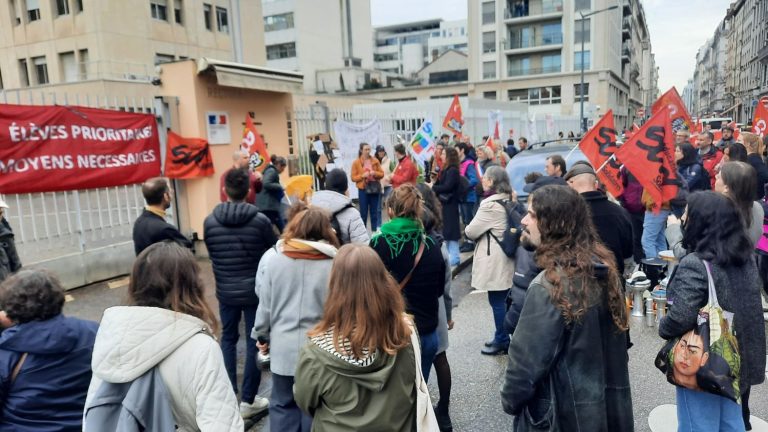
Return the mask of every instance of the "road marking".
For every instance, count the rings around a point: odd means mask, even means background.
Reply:
[[[114,289],[129,285],[130,278],[126,276],[126,277],[119,279],[113,280],[108,282],[107,285],[109,289]]]
[[[66,294],[65,297],[65,302],[70,302],[75,300],[75,299],[72,295]]]

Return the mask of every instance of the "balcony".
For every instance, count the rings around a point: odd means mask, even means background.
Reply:
[[[631,34],[632,24],[630,18],[631,17],[626,17],[623,19],[622,32],[622,42],[631,38]]]
[[[562,15],[563,9],[563,0],[527,0],[516,2],[511,0],[507,2],[507,7],[504,11],[504,20],[513,23],[529,22],[560,15]]]
[[[529,68],[509,68],[507,75],[509,77],[519,77],[533,75],[537,75],[553,73],[561,73],[561,66],[547,66],[549,67]]]
[[[626,42],[622,44],[621,58],[622,64],[624,64],[630,62],[632,55],[632,50],[630,44]]]
[[[507,51],[518,51],[514,53],[542,51],[560,49],[562,48],[563,38],[562,33],[558,34],[533,35],[528,37],[521,37],[518,35],[510,35],[510,39],[504,44],[504,49]]]
[[[624,17],[631,16],[632,14],[632,9],[631,0],[623,0],[622,3],[622,14]]]

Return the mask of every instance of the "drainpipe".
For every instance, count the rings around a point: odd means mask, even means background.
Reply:
[[[230,0],[231,22],[231,33],[234,63],[243,63],[243,48],[241,29],[241,23],[240,0]]]

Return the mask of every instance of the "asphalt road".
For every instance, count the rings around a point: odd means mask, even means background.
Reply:
[[[483,342],[489,339],[493,332],[492,316],[486,293],[470,290],[470,267],[460,273],[453,282],[454,304],[453,318],[457,325],[450,332],[450,344],[448,354],[453,380],[451,400],[451,413],[455,431],[512,431],[512,418],[501,411],[499,391],[506,362],[506,356],[491,357],[480,355]],[[661,343],[655,328],[645,326],[642,320],[632,320],[631,334],[634,345],[630,350],[630,359],[629,363],[636,431],[641,432],[651,431],[648,420],[651,410],[661,405],[674,403],[674,389],[652,364]],[[124,278],[106,283],[100,283],[69,292],[69,297],[65,307],[66,314],[99,321],[104,309],[124,302],[128,279]],[[753,387],[750,402],[753,415],[768,420],[768,385]],[[207,298],[215,310],[219,310],[213,291],[213,280],[210,265],[207,261],[200,261],[207,289]],[[675,430],[675,419],[662,416],[659,423],[663,426],[654,428],[653,432]],[[261,395],[268,397],[272,388],[268,373],[264,373],[260,390]],[[248,424],[248,431],[268,431],[268,416],[255,424]],[[437,401],[437,389],[434,377],[429,384],[433,401]],[[243,330],[239,347],[241,369],[244,355]],[[765,429],[757,425],[754,430],[768,430],[768,424]]]

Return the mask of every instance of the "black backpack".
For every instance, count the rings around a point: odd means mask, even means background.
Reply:
[[[470,185],[468,180],[466,176],[460,175],[459,178],[459,183],[458,194],[459,202],[464,203],[470,190]]]
[[[507,218],[507,226],[501,239],[497,238],[490,230],[486,232],[488,236],[488,247],[490,253],[490,237],[492,237],[500,247],[507,257],[514,258],[519,245],[522,232],[521,225],[522,218],[520,214],[517,210],[517,205],[509,200],[497,200],[496,202],[503,206],[505,210]]]
[[[331,225],[337,236],[338,241],[342,245],[344,244],[341,233],[341,228],[337,216],[349,208],[354,208],[353,203],[349,203],[331,215]]]

